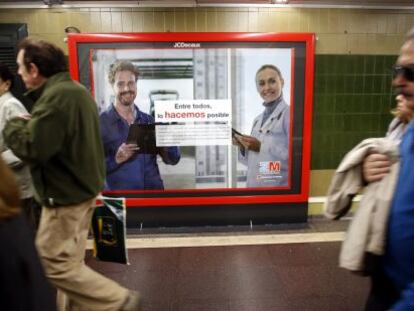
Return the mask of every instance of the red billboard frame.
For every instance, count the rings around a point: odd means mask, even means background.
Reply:
[[[218,205],[258,204],[308,202],[309,188],[312,118],[314,72],[315,35],[311,33],[240,33],[126,33],[86,34],[68,34],[68,42],[70,73],[73,79],[80,81],[79,68],[78,48],[80,44],[109,43],[158,42],[282,42],[299,42],[305,44],[305,77],[302,137],[303,141],[302,147],[301,180],[299,193],[289,194],[264,194],[246,195],[238,194],[222,196],[185,197],[181,196],[179,191],[175,191],[176,196],[160,197],[127,197],[126,201],[128,207],[151,206],[192,206],[207,205],[211,206]],[[121,196],[129,191],[122,191]],[[195,193],[204,191],[194,190]],[[114,191],[110,193],[116,194],[118,192]]]

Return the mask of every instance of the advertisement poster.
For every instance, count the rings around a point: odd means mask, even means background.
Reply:
[[[160,195],[185,197],[194,193],[210,197],[236,194],[240,196],[279,194],[283,197],[291,195],[307,196],[309,171],[311,105],[313,78],[313,35],[243,34],[197,34],[139,34],[113,35],[76,34],[69,36],[72,75],[88,88],[95,98],[99,113],[106,158],[107,178],[105,188],[107,192],[145,193],[150,198]]]

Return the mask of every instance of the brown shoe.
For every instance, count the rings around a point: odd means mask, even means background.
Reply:
[[[124,303],[120,309],[119,311],[136,311],[140,310],[140,306],[141,300],[139,293],[135,291],[130,290],[128,295]]]

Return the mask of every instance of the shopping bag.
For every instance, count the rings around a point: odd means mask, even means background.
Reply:
[[[126,206],[124,198],[115,198],[101,197],[92,217],[92,227],[94,243],[94,250],[93,255],[100,260],[105,261],[127,264],[129,264],[126,242]]]

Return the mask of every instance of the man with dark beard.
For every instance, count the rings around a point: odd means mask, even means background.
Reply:
[[[141,111],[134,103],[137,93],[138,70],[130,61],[120,60],[112,64],[108,75],[108,79],[113,89],[115,97],[114,101],[107,110],[100,114],[101,134],[105,151],[106,175],[105,190],[125,190],[129,189],[138,190],[144,190],[165,189],[159,171],[156,153],[146,153],[139,151],[137,144],[131,143],[127,143],[129,129],[132,124],[154,124],[153,117]],[[164,163],[173,165],[177,164],[180,158],[180,150],[176,147],[162,147],[157,149]]]

